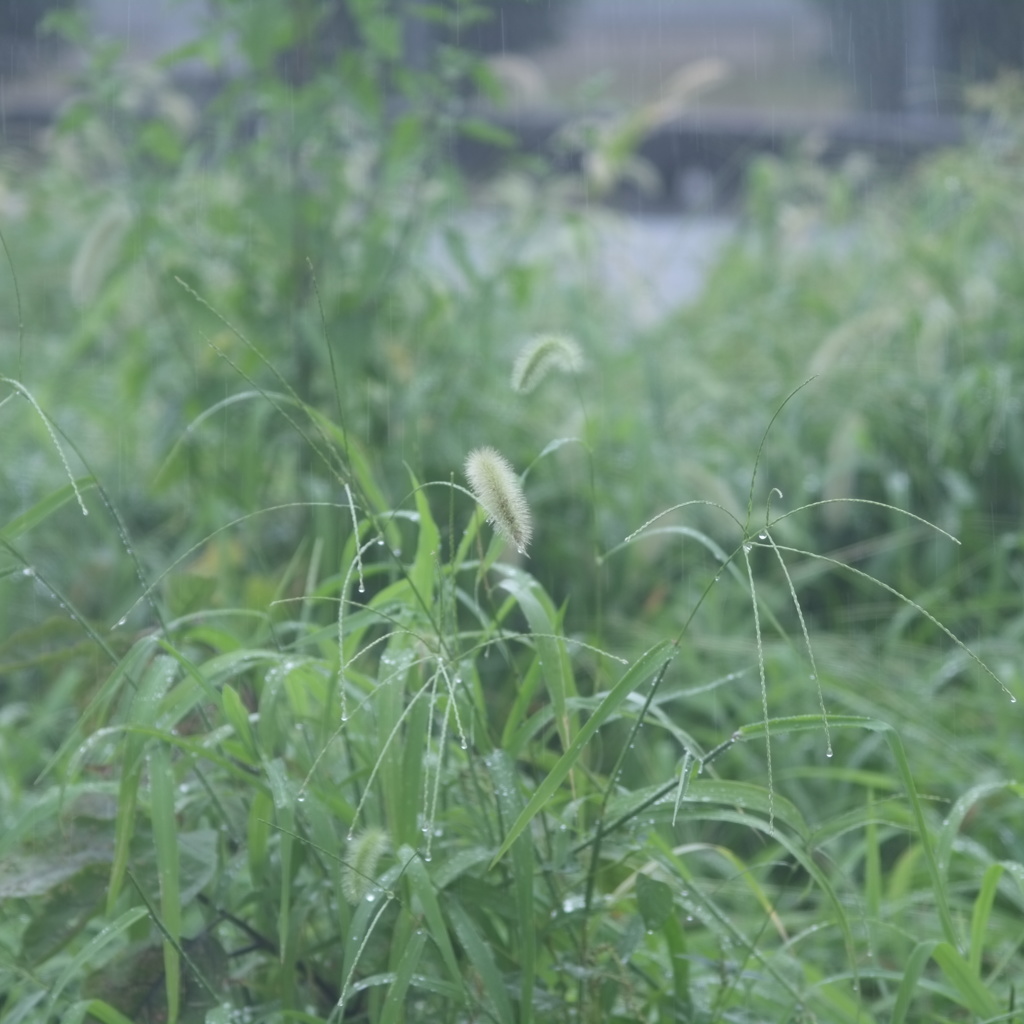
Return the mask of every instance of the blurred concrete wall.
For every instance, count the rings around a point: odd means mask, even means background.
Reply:
[[[201,34],[206,12],[205,0],[81,0],[97,33],[124,41],[132,55],[141,59],[150,59],[186,44]]]

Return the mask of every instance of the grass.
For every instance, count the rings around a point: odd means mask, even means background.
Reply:
[[[937,155],[902,185],[865,191],[859,168],[828,175],[805,159],[754,170],[747,223],[693,306],[624,347],[613,336],[626,321],[569,272],[529,249],[537,214],[524,215],[499,266],[481,266],[438,207],[423,216],[462,267],[465,287],[424,279],[415,260],[394,269],[388,304],[354,307],[317,261],[297,281],[271,250],[278,210],[225,201],[197,262],[177,275],[183,237],[158,215],[106,271],[80,314],[45,299],[54,274],[26,240],[74,265],[74,247],[40,205],[10,232],[12,330],[3,414],[12,452],[0,525],[3,689],[0,732],[0,1022],[69,1022],[614,1021],[1013,1021],[1024,901],[1016,708],[1020,635],[1014,381],[1019,373],[1016,99],[1004,85],[981,149]],[[149,324],[154,348],[111,347],[115,360],[81,370],[97,388],[72,388],[55,352]],[[169,200],[197,187],[194,166],[136,185]],[[29,198],[55,203],[70,167],[56,155]],[[213,272],[246,239],[251,280]],[[382,203],[364,255],[400,230]],[[559,184],[532,183],[529,203],[553,216]],[[141,399],[154,430],[139,438],[132,411]],[[155,344],[179,332],[184,360]],[[370,290],[379,268],[369,256],[358,278]],[[221,165],[202,171],[218,204]],[[956,242],[935,244],[936,223]]]

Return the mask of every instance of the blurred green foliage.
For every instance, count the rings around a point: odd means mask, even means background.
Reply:
[[[7,167],[0,196],[14,275],[3,281],[4,460],[0,510],[0,1021],[81,1022],[602,1021],[983,1020],[1012,1012],[1024,899],[1016,710],[951,629],[1019,695],[1021,256],[1021,91],[1009,80],[988,91],[975,145],[931,157],[902,182],[883,183],[863,160],[826,172],[810,152],[753,166],[742,223],[697,302],[643,333],[593,283],[592,236],[566,182],[516,153],[497,181],[467,182],[449,160],[458,133],[477,132],[470,95],[492,87],[479,59],[443,43],[424,68],[407,61],[401,17],[470,17],[468,6],[347,4],[340,24],[333,4],[219,1],[212,34],[156,71],[126,67],[103,49],[38,164]],[[508,561],[460,479],[467,450],[494,445],[522,474],[537,533],[528,558]],[[523,395],[509,381],[523,340],[544,330],[570,333],[584,354]],[[203,109],[166,72],[188,58],[225,69],[225,88]],[[44,416],[91,513],[82,517]],[[350,40],[333,55],[319,43],[332,30]]]

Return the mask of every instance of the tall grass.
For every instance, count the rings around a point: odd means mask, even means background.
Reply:
[[[362,321],[305,266],[302,311],[265,324],[210,269],[162,283],[201,384],[147,377],[135,352],[115,393],[149,396],[162,428],[120,459],[86,442],[111,422],[131,432],[128,402],[96,409],[33,362],[2,379],[20,490],[0,521],[4,697],[0,723],[0,1022],[458,1022],[1014,1020],[1024,881],[1015,693],[1019,694],[1018,531],[999,517],[996,539],[983,536],[985,499],[1015,507],[990,475],[1009,461],[1015,406],[1006,380],[998,413],[972,409],[970,384],[998,365],[1015,380],[1019,335],[1008,311],[949,303],[972,346],[934,340],[936,290],[949,297],[981,254],[1010,283],[1019,267],[1013,234],[985,246],[985,218],[1018,216],[1011,146],[1004,162],[958,153],[938,157],[899,200],[865,199],[807,164],[763,168],[752,189],[752,227],[725,257],[700,303],[631,348],[595,344],[596,321],[579,318],[580,343],[549,326],[574,320],[541,285],[541,263],[481,276],[456,237],[470,292],[412,288],[387,317]],[[864,262],[857,233],[792,237],[794,203],[814,223],[855,213],[888,244]],[[89,332],[124,314],[137,263],[102,284],[76,276],[79,295],[93,288]],[[38,310],[39,277],[13,245],[19,333],[56,312]],[[298,322],[317,339],[312,379],[275,349],[274,326]],[[957,372],[920,381],[898,350],[905,330]],[[882,373],[852,366],[851,337],[876,340],[895,323]],[[331,334],[358,321],[387,348],[382,366]],[[951,256],[928,242],[936,205],[963,243]],[[859,310],[886,291],[922,287],[925,305],[889,296],[893,319]],[[951,168],[986,203],[939,201]],[[158,229],[146,236],[168,271],[174,247]],[[816,359],[820,377],[785,400]],[[501,341],[471,360],[480,336]],[[428,346],[412,345],[420,313]]]
[[[90,630],[110,669],[34,789],[23,793],[7,813],[3,894],[26,909],[6,926],[17,948],[6,966],[5,1020],[364,1020],[493,1018],[499,1020],[906,1019],[908,1013],[993,1019],[1010,1006],[1022,866],[1000,847],[998,829],[965,845],[955,839],[977,802],[1020,794],[1006,777],[967,790],[944,816],[918,783],[898,727],[873,714],[775,715],[776,689],[805,704],[842,673],[834,657],[815,656],[787,559],[816,557],[774,540],[788,513],[754,513],[755,463],[748,514],[731,555],[698,529],[674,529],[716,562],[675,634],[625,656],[564,632],[564,612],[518,560],[501,555],[514,526],[492,532],[466,490],[450,480],[426,488],[412,475],[406,500],[391,506],[373,476],[318,413],[296,398],[278,410],[336,472],[346,499],[332,507],[344,539],[338,564],[318,562],[315,543],[289,564],[263,608],[223,607],[169,618],[137,632],[120,653]],[[750,604],[750,646],[724,652],[735,670],[716,679],[701,671],[700,612],[730,580]],[[803,634],[790,637],[752,569],[757,548],[782,569],[782,599],[795,600]],[[505,512],[493,489],[520,487],[504,461],[496,477],[469,480],[498,527]],[[761,701],[740,700],[725,731],[703,723],[702,699],[735,701],[745,680]],[[35,527],[74,493],[69,486],[27,519]],[[4,534],[9,553],[24,516]],[[647,524],[617,554],[643,543]]]

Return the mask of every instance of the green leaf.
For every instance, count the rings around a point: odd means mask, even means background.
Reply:
[[[663,669],[671,659],[675,649],[671,642],[663,640],[645,652],[626,672],[615,686],[607,693],[591,716],[580,729],[572,743],[541,784],[509,830],[501,846],[492,860],[492,866],[502,858],[533,818],[549,801],[573,767],[586,744],[629,694],[657,672]]]
[[[890,1024],[904,1024],[908,1010],[914,995],[918,990],[918,981],[925,965],[932,955],[938,943],[933,940],[919,943],[912,951],[905,964],[902,977],[890,1019]]]
[[[980,978],[982,956],[991,913],[999,882],[1005,870],[1003,863],[990,864],[985,871],[980,889],[973,909],[970,936],[969,964],[973,973]]]
[[[576,726],[576,718],[567,713],[567,702],[577,695],[571,663],[564,639],[560,636],[561,630],[560,618],[550,599],[541,586],[529,575],[509,566],[501,566],[507,577],[500,586],[513,595],[526,617],[533,635],[543,675],[555,712],[556,721],[564,748],[569,749]]]
[[[516,137],[508,131],[492,123],[479,118],[464,118],[459,124],[460,131],[469,138],[504,149],[510,149],[516,146]]]
[[[109,878],[109,867],[104,863],[93,863],[69,877],[64,878],[47,892],[45,900],[34,911],[21,940],[21,955],[28,964],[37,965],[47,960],[66,946],[103,907]],[[108,842],[106,862],[109,863],[110,847]]]
[[[648,932],[660,931],[673,914],[674,906],[672,890],[667,884],[641,873],[636,876],[636,896],[639,911]]]
[[[136,923],[148,916],[148,911],[143,907],[135,907],[125,912],[105,927],[96,935],[73,957],[49,992],[48,1016],[53,1013],[57,1002],[65,987],[74,979],[81,976],[82,968]]]
[[[390,986],[377,1024],[398,1024],[405,1019],[404,1015],[405,1007],[403,1000],[412,980],[414,971],[420,962],[427,936],[422,930],[416,930],[405,948],[396,970],[394,980]]]
[[[127,865],[130,842],[135,831],[135,809],[142,768],[142,756],[148,737],[145,728],[127,733],[122,757],[117,816],[115,823],[115,847],[107,905],[107,914],[112,912],[123,883]],[[160,656],[153,659],[142,678],[132,699],[128,714],[128,726],[155,727],[162,699],[173,681],[178,669],[177,663],[170,657]]]
[[[245,752],[253,763],[257,763],[259,758],[258,749],[249,719],[249,714],[237,692],[232,686],[226,684],[222,687],[221,696],[222,709],[225,717],[234,729],[236,735],[243,745]]]
[[[399,860],[407,865],[405,873],[411,892],[419,904],[427,923],[430,937],[437,947],[453,981],[457,983],[461,982],[461,973],[435,891],[434,884],[423,861],[408,847],[403,847],[399,854]]]
[[[38,502],[25,512],[8,522],[0,532],[0,539],[7,542],[12,542],[47,518],[64,505],[77,499],[74,486],[68,484]],[[91,477],[85,477],[76,481],[79,492],[83,493],[95,484]]]
[[[470,961],[480,977],[484,990],[489,998],[500,1024],[513,1024],[515,1018],[506,990],[505,982],[496,964],[489,944],[484,940],[466,911],[458,902],[452,901],[448,910],[456,934]]]
[[[163,941],[165,984],[167,996],[167,1017],[169,1024],[174,1024],[178,1017],[181,982],[181,966],[178,945],[181,937],[182,921],[178,840],[174,797],[176,786],[173,770],[166,747],[154,747],[149,759],[151,803],[151,816],[156,857],[162,922],[167,934]]]
[[[93,1018],[103,1024],[135,1024],[132,1020],[103,1000],[91,999],[77,1004],[70,1009],[63,1020],[68,1024],[73,1020],[72,1014],[77,1013],[82,1015],[76,1019],[85,1020]]]
[[[519,939],[520,985],[520,1024],[528,1024],[532,1021],[533,997],[537,956],[534,885],[535,869],[534,850],[530,835],[523,833],[512,846],[512,864],[516,912],[514,917]],[[503,750],[493,750],[485,760],[491,773],[500,812],[504,821],[514,820],[523,811],[524,801],[520,788],[520,783],[513,761]]]
[[[960,994],[962,1004],[974,1014],[982,1018],[994,1018],[1000,1015],[1001,1009],[998,1003],[968,963],[950,943],[940,942],[933,951],[932,957],[942,970],[945,976]]]

